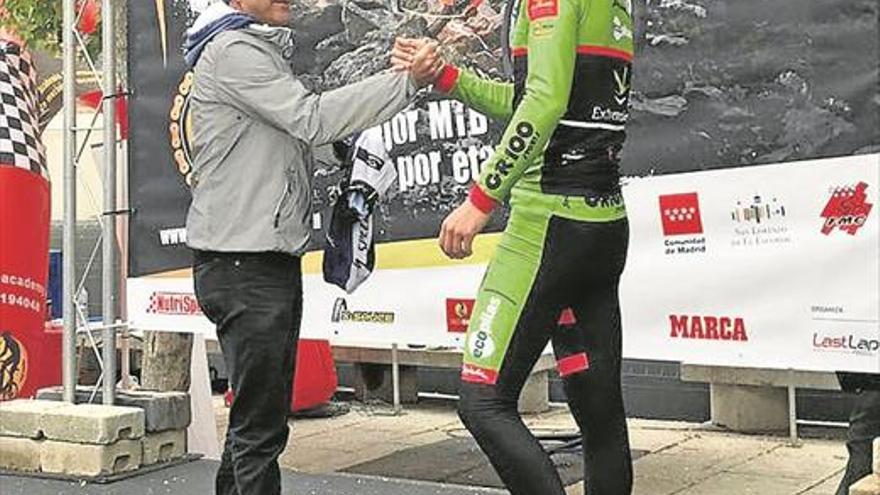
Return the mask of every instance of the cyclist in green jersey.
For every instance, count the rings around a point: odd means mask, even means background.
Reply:
[[[496,205],[509,200],[511,216],[481,285],[467,334],[461,380],[459,414],[513,495],[564,495],[563,485],[549,457],[523,423],[517,411],[518,398],[530,371],[548,343],[552,343],[570,407],[583,436],[586,484],[591,495],[631,494],[632,466],[620,381],[622,331],[617,287],[627,256],[628,224],[619,182],[619,158],[628,118],[633,51],[631,0],[520,0],[510,32],[514,71],[514,83],[485,79],[468,70],[446,65],[434,88],[491,117],[509,122],[500,143],[465,201],[442,224],[439,242],[443,251],[453,259],[470,255],[473,238],[483,229]],[[413,52],[421,42],[403,40],[402,52]]]

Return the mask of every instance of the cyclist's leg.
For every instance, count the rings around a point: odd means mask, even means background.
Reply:
[[[604,224],[599,223],[584,225],[581,234],[571,236],[581,240],[588,263],[574,267],[581,282],[578,289],[571,292],[578,296],[571,301],[577,323],[571,326],[558,329],[553,336],[553,345],[570,408],[583,436],[585,471],[585,483],[592,495],[622,495],[632,493],[632,464],[620,381],[621,359],[621,323],[618,294],[618,281],[625,261],[627,232],[626,220]]]
[[[517,410],[518,398],[534,364],[548,343],[550,333],[561,308],[556,280],[558,272],[551,267],[554,257],[547,243],[548,221],[529,221],[528,215],[518,215],[515,209],[478,294],[466,341],[460,396],[459,414],[464,424],[474,436],[512,495],[564,495],[564,489],[555,468],[544,450],[522,421]]]

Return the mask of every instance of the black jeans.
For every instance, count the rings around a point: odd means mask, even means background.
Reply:
[[[872,472],[872,461],[873,455],[872,448],[873,438],[880,436],[880,391],[864,390],[859,392],[857,400],[850,417],[847,446],[849,457],[845,472],[837,491],[836,495],[847,495],[850,486]]]
[[[194,280],[196,297],[205,315],[215,324],[234,395],[223,455],[216,479],[216,494],[221,495],[276,495],[280,493],[280,473],[278,458],[285,448],[289,433],[287,419],[291,402],[293,377],[302,310],[302,286],[300,258],[276,253],[219,253],[197,251],[194,262]]]

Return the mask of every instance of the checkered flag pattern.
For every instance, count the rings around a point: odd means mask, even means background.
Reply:
[[[0,166],[12,166],[27,169],[42,176],[47,177],[45,149],[40,138],[38,123],[39,113],[36,71],[29,55],[17,44],[0,40]]]

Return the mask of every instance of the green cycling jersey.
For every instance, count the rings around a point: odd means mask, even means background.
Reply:
[[[514,79],[512,83],[486,79],[469,70],[446,66],[435,87],[488,116],[508,122],[500,144],[486,163],[476,186],[471,193],[471,200],[484,211],[507,198],[515,188],[529,195],[583,196],[588,206],[606,206],[619,197],[618,154],[625,138],[625,126],[629,116],[629,100],[633,52],[633,26],[630,0],[522,0],[514,10],[515,18],[510,39],[514,63]]]

